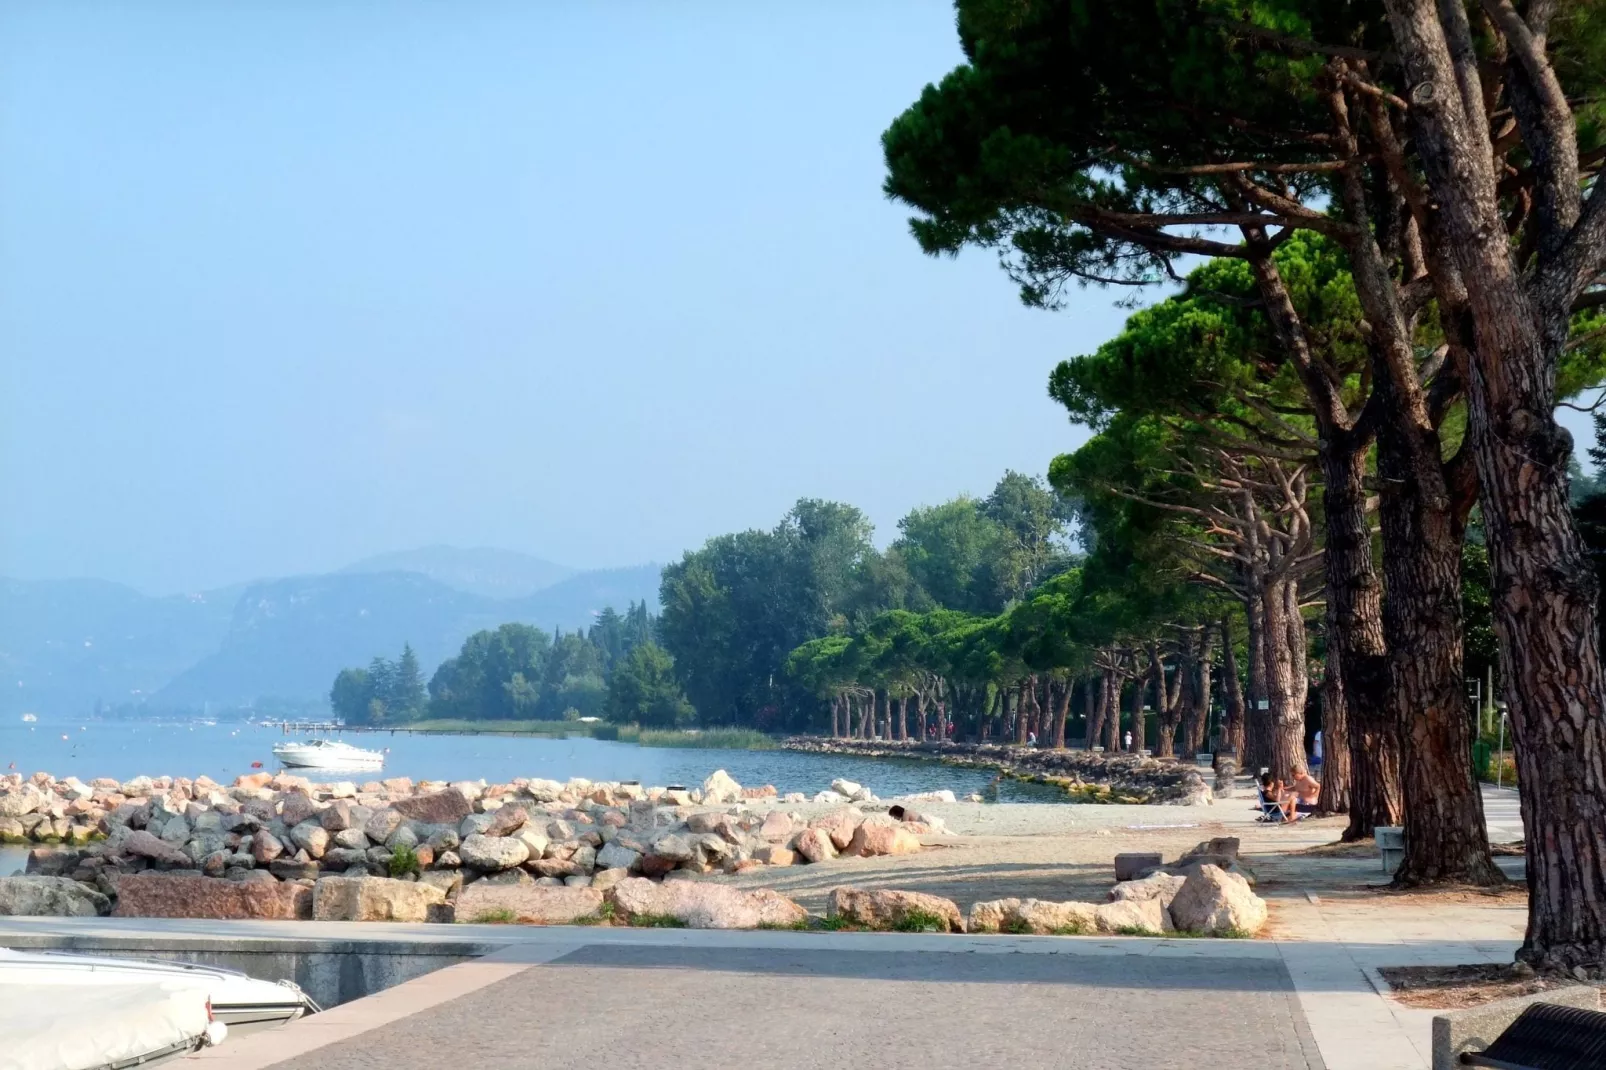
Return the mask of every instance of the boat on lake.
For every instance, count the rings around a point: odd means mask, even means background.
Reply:
[[[286,766],[319,769],[379,770],[385,758],[382,752],[359,748],[338,740],[312,739],[303,741],[281,743],[272,748],[274,756]]]

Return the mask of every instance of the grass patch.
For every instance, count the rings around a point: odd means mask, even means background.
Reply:
[[[646,747],[750,750],[772,750],[780,746],[775,738],[757,730],[741,728],[714,728],[701,730],[673,730],[641,729],[637,730],[637,742]]]
[[[1159,933],[1141,926],[1120,926],[1115,931],[1116,935],[1143,937],[1159,937],[1166,934]]]
[[[614,902],[606,901],[598,909],[595,914],[574,919],[573,924],[587,926],[611,925],[615,917],[616,909]]]
[[[910,910],[898,917],[892,925],[892,931],[914,933],[938,933],[947,931],[947,921],[939,915],[927,911],[917,910]]]
[[[767,922],[758,924],[758,929],[769,931],[809,931],[812,927],[808,918],[791,923],[785,924]]]
[[[1020,918],[1016,917],[1005,920],[1001,925],[999,931],[1004,934],[1021,935],[1031,935],[1033,931],[1030,925]]]
[[[395,727],[424,733],[512,735],[553,737],[582,736],[596,736],[599,730],[618,730],[619,726],[571,721],[448,719],[433,719],[395,725]]]
[[[819,920],[818,928],[823,931],[835,932],[840,931],[862,931],[865,927],[850,919],[839,915],[832,915]]]
[[[390,878],[400,878],[407,875],[420,875],[422,867],[416,852],[411,846],[400,845],[393,850],[387,865]]]
[[[629,923],[631,927],[654,928],[686,928],[685,922],[674,916],[666,914],[639,914],[630,916]]]
[[[1071,924],[1057,927],[1052,930],[1052,935],[1069,936],[1080,936],[1086,934],[1083,926],[1079,924]]]
[[[517,922],[517,914],[509,908],[498,908],[481,912],[472,919],[475,924],[512,924]]]

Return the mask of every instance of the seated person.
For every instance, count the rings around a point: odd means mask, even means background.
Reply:
[[[1268,806],[1281,809],[1289,794],[1284,784],[1274,778],[1272,774],[1268,771],[1261,776],[1259,784],[1263,810]]]
[[[1293,821],[1298,813],[1314,813],[1319,799],[1321,785],[1303,765],[1296,766],[1294,780],[1288,788],[1285,798],[1279,800],[1283,805],[1286,820]]]

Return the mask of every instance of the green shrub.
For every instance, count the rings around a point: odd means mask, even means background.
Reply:
[[[895,920],[891,927],[892,931],[918,933],[947,931],[947,924],[945,919],[938,915],[930,912],[916,909],[907,911]]]
[[[517,914],[509,908],[498,908],[484,911],[477,915],[472,919],[474,923],[483,924],[511,924],[517,922]]]
[[[409,874],[416,875],[421,873],[422,867],[416,852],[412,847],[405,845],[400,845],[394,849],[388,862],[388,872],[392,878],[400,878]]]
[[[674,916],[666,914],[638,914],[630,916],[629,923],[632,927],[659,928],[686,928],[685,922]]]

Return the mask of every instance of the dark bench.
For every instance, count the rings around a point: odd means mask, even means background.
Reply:
[[[1509,1070],[1596,1070],[1606,1066],[1606,1012],[1542,1003],[1534,1003],[1526,1008],[1483,1052],[1463,1052],[1459,1058],[1463,1065]]]

